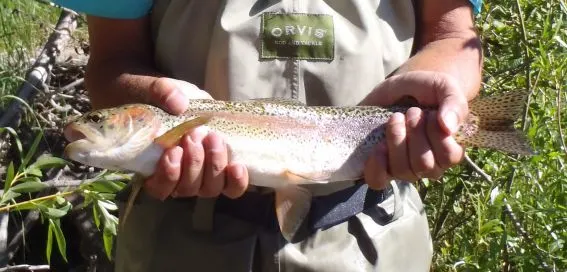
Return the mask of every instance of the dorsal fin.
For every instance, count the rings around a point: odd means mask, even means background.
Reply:
[[[257,102],[268,103],[279,104],[290,105],[301,106],[305,106],[305,103],[302,102],[296,99],[286,98],[279,98],[276,97],[272,98],[259,98],[247,100],[250,102]]]

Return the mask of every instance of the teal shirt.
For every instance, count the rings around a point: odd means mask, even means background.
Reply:
[[[153,4],[153,0],[52,0],[52,2],[56,4],[78,12],[82,12],[91,15],[95,16],[119,19],[134,19],[142,17],[149,13]]]
[[[73,10],[78,12],[82,12],[91,15],[110,18],[121,19],[133,19],[143,17],[149,13],[153,4],[153,0],[51,0],[56,4]],[[480,12],[482,4],[482,0],[469,0],[476,15]]]

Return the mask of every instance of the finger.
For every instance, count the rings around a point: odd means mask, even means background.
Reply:
[[[188,99],[184,94],[177,86],[173,80],[169,78],[158,78],[150,84],[149,93],[149,102],[161,108],[170,113],[175,115],[183,113],[187,108],[189,103]]]
[[[197,87],[197,86],[186,81],[174,79],[169,79],[174,82],[178,90],[179,90],[189,99],[213,99],[211,95],[205,91]]]
[[[203,142],[205,150],[205,166],[202,185],[199,192],[199,196],[206,197],[211,197],[218,196],[224,188],[225,184],[225,171],[228,161],[228,154],[226,146],[221,137],[212,131],[204,140]]]
[[[389,183],[392,178],[388,172],[388,151],[385,143],[380,143],[374,150],[369,157],[367,161],[364,169],[364,173],[365,181],[371,189],[377,190],[381,190],[387,187]]]
[[[468,114],[468,102],[466,96],[462,92],[458,85],[453,81],[447,79],[444,83],[445,85],[441,87],[443,91],[438,91],[437,93],[439,104],[439,122],[445,133],[452,135],[452,134],[456,133],[460,125],[465,121]]]
[[[247,188],[249,179],[248,172],[245,166],[238,164],[229,164],[226,169],[227,178],[226,181],[226,185],[222,193],[228,197],[234,199],[239,197],[243,195]]]
[[[436,167],[435,158],[427,137],[426,129],[425,125],[427,120],[427,117],[421,109],[414,107],[409,109],[406,113],[408,151],[411,168],[415,176],[419,178],[428,177],[431,175],[437,173],[432,173]]]
[[[176,146],[165,151],[158,163],[156,171],[145,183],[144,186],[145,191],[151,196],[164,201],[173,191],[177,184],[181,174],[181,161],[183,153],[181,147]]]
[[[388,122],[386,128],[386,140],[388,149],[389,167],[389,171],[392,176],[396,178],[411,181],[417,179],[410,167],[408,156],[406,123],[404,114],[400,113],[394,113]]]
[[[182,173],[181,178],[172,196],[175,197],[187,197],[196,196],[202,184],[203,168],[205,158],[204,149],[202,144],[202,140],[200,141],[195,137],[190,134],[183,137],[181,144],[182,149],[183,147]]]
[[[459,163],[464,158],[464,148],[457,143],[453,137],[442,131],[437,117],[438,113],[435,111],[428,112],[428,121],[426,126],[429,142],[433,151],[437,165],[443,170],[447,169]]]
[[[451,79],[446,79],[451,77],[440,72],[426,71],[411,71],[396,75],[395,75],[387,79],[380,84],[363,100],[362,104],[385,106],[394,104],[402,98],[408,96],[415,98],[421,105],[432,106],[438,104],[437,96],[436,92],[445,85],[445,81]]]
[[[150,86],[149,93],[149,101],[156,104],[160,107],[172,114],[182,114],[187,108],[189,103],[188,99],[211,99],[211,96],[206,92],[200,89],[196,86],[188,82],[165,77],[156,79]]]

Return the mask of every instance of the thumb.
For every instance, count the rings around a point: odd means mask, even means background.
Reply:
[[[448,80],[445,87],[437,92],[439,101],[438,120],[441,126],[446,133],[451,135],[457,132],[460,126],[467,118],[469,111],[467,98],[456,82]]]
[[[150,99],[157,106],[172,114],[181,114],[187,110],[189,99],[212,99],[210,95],[189,82],[163,77],[155,80],[150,87]]]

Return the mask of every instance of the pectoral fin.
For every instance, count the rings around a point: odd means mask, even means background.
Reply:
[[[312,195],[310,191],[304,188],[297,186],[288,186],[275,191],[275,207],[279,225],[282,234],[286,240],[291,241],[297,231],[307,216],[311,205]]]
[[[202,125],[206,124],[212,117],[202,117],[200,116],[180,124],[155,139],[154,142],[158,144],[164,148],[169,148],[177,144],[181,137],[191,130]]]
[[[327,181],[330,177],[331,175],[327,173],[296,173],[292,172],[289,170],[285,170],[283,173],[284,176],[290,183],[295,184],[317,183],[327,183]]]
[[[120,223],[120,228],[123,229],[127,221],[126,221],[130,213],[135,201],[139,194],[143,186],[144,182],[144,177],[140,175],[135,175],[132,179],[132,185],[130,194],[128,198],[124,213],[119,223]]]

